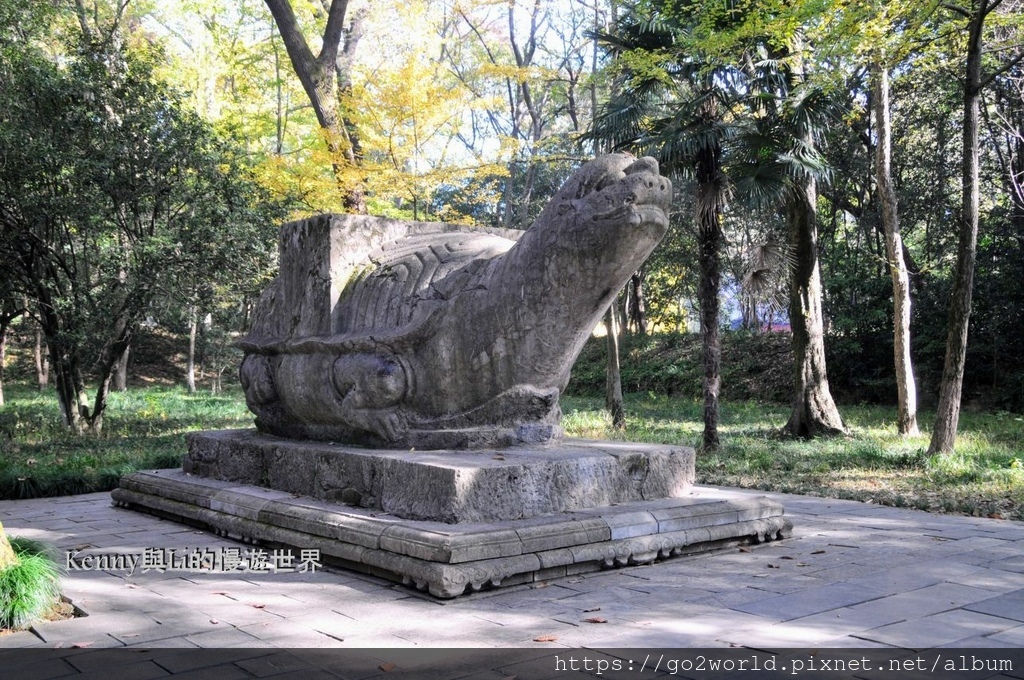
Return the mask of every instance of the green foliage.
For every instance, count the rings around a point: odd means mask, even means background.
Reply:
[[[645,336],[626,335],[621,344],[621,367],[623,391],[636,394],[659,395],[663,397],[699,399],[702,393],[701,341],[699,334],[673,333],[657,333]],[[789,335],[774,333],[751,333],[738,331],[722,333],[722,394],[726,399],[783,402],[790,397],[792,390],[791,363],[789,359]],[[604,337],[595,337],[588,342],[574,366],[568,389],[568,394],[593,396],[603,394],[605,387],[606,343]]]
[[[16,41],[0,54],[0,154],[0,211],[4,229],[0,244],[0,266],[17,296],[27,299],[50,348],[63,418],[74,430],[99,429],[105,405],[104,382],[129,341],[138,322],[162,302],[182,301],[211,308],[260,289],[270,275],[277,221],[285,212],[258,187],[237,145],[218,135],[183,103],[181,96],[153,75],[161,52],[146,42],[121,47],[118,40],[96,43],[81,35],[58,59],[50,56],[28,41]],[[90,410],[84,385],[86,368],[95,368],[101,386]]]
[[[81,437],[70,434],[59,424],[56,405],[44,395],[17,384],[8,387],[9,402],[0,412],[0,499],[11,499],[67,495],[115,489],[122,475],[141,469],[179,467],[186,447],[185,433],[198,430],[252,426],[252,419],[237,388],[219,394],[199,393],[190,395],[182,388],[153,387],[111,394],[111,412],[108,416],[104,434],[98,437]]]
[[[721,449],[712,455],[702,454],[697,457],[697,482],[857,500],[941,512],[1024,520],[1024,470],[1019,463],[1024,437],[1020,415],[965,413],[961,420],[961,438],[956,454],[948,456],[927,456],[927,436],[905,439],[897,435],[892,408],[872,406],[846,406],[843,410],[851,435],[809,441],[784,437],[779,434],[790,413],[787,405],[730,401],[722,403]],[[626,404],[627,426],[624,432],[612,429],[599,398],[570,397],[562,400],[567,434],[577,436],[693,446],[699,441],[702,427],[701,403],[695,398],[670,398],[654,395],[628,395]],[[933,417],[925,412],[923,421]]]
[[[18,562],[8,569],[0,570],[0,628],[22,629],[40,619],[57,604],[60,596],[59,582],[61,571],[46,547],[33,540],[11,537],[10,541]]]

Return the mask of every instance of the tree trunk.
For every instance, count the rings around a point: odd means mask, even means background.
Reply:
[[[930,455],[953,452],[958,427],[971,307],[979,221],[980,200],[979,183],[979,143],[982,52],[982,30],[989,3],[983,1],[970,20],[964,92],[962,179],[962,197],[956,271],[950,298],[946,350],[935,423],[928,451]]]
[[[112,320],[110,335],[106,338],[97,363],[96,371],[99,382],[91,409],[86,388],[79,347],[75,341],[66,339],[56,312],[45,288],[40,287],[37,291],[40,324],[49,352],[55,380],[57,395],[65,425],[75,434],[92,433],[100,435],[115,362],[125,351],[131,341],[132,327],[127,317],[123,315]]]
[[[716,209],[702,216],[698,234],[699,244],[700,276],[698,295],[700,308],[700,320],[702,347],[702,365],[703,373],[702,388],[704,405],[703,412],[704,427],[702,438],[702,450],[710,452],[716,451],[720,444],[718,425],[720,417],[719,401],[721,382],[721,346],[719,321],[720,311],[719,295],[721,275],[720,267],[723,235],[720,220],[720,212]]]
[[[114,377],[114,391],[123,392],[127,391],[127,381],[128,365],[130,350],[130,344],[125,349],[115,366]]]
[[[4,387],[3,377],[6,358],[8,327],[6,323],[0,323],[0,407],[5,406]]]
[[[345,31],[344,23],[348,0],[332,0],[327,9],[327,20],[321,43],[320,55],[313,55],[300,28],[289,0],[264,0],[273,16],[294,69],[312,105],[325,136],[326,145],[331,156],[336,179],[346,207],[351,212],[366,214],[365,192],[360,182],[352,182],[345,172],[347,168],[358,166],[360,159],[360,149],[354,125],[341,114],[340,108],[347,80],[355,45],[362,34],[357,24]],[[342,38],[347,36],[345,50],[341,49]]]
[[[633,274],[630,281],[632,292],[630,299],[629,315],[631,324],[633,325],[634,331],[637,335],[643,336],[647,335],[646,302],[644,295],[644,281],[646,272],[642,266],[638,271]]]
[[[15,566],[18,562],[17,556],[15,554],[3,527],[2,521],[0,524],[0,573],[8,568]]]
[[[845,433],[845,427],[830,392],[827,378],[824,345],[824,329],[821,294],[822,290],[817,248],[816,187],[813,180],[805,180],[802,186],[796,188],[786,206],[790,245],[795,262],[790,288],[789,314],[792,331],[792,347],[794,362],[794,397],[791,416],[784,430],[792,436],[803,437]]]
[[[195,369],[196,339],[197,335],[198,319],[196,307],[190,308],[189,327],[189,338],[187,355],[186,378],[187,393],[192,394],[196,392]]]
[[[876,154],[876,181],[881,209],[887,256],[893,289],[894,315],[894,351],[898,404],[898,432],[904,436],[918,436],[916,386],[912,367],[910,330],[911,308],[909,275],[903,253],[903,247],[898,216],[897,198],[892,184],[891,169],[891,124],[889,98],[889,77],[887,69],[878,61],[873,68],[873,104],[877,139]]]
[[[36,371],[38,388],[41,393],[49,387],[49,373],[50,367],[49,358],[43,350],[43,335],[41,329],[37,328],[35,333],[34,356],[34,360]]]
[[[702,347],[702,389],[704,406],[703,413],[704,427],[702,437],[702,451],[713,452],[719,448],[720,442],[718,427],[720,417],[721,351],[719,320],[720,313],[721,259],[724,236],[721,224],[722,210],[725,202],[724,183],[721,166],[721,146],[715,142],[700,152],[696,165],[696,217],[698,232],[698,252],[700,271],[698,290]],[[711,111],[708,116],[709,120],[715,120],[717,111]]]
[[[605,323],[607,334],[607,346],[608,352],[606,374],[606,407],[611,415],[613,428],[619,430],[624,429],[626,425],[624,403],[621,382],[621,369],[620,362],[618,324],[616,304],[614,300],[605,315]]]

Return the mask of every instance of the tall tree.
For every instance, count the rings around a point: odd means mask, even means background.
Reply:
[[[363,13],[356,12],[347,26],[344,22],[349,0],[321,0],[322,8],[326,15],[319,54],[314,55],[300,26],[290,0],[265,0],[273,16],[294,69],[315,111],[323,132],[326,144],[332,158],[335,175],[346,206],[352,212],[367,213],[365,191],[358,169],[363,157],[358,132],[344,109],[343,102],[352,89],[351,67],[358,44],[363,34]]]
[[[733,133],[732,112],[742,95],[737,85],[738,69],[722,61],[707,59],[685,39],[685,26],[699,18],[700,6],[690,4],[654,9],[652,17],[633,13],[623,15],[613,33],[601,37],[605,46],[619,60],[618,89],[595,120],[591,136],[634,151],[655,156],[666,172],[695,179],[694,221],[696,226],[700,272],[698,294],[701,322],[704,412],[702,450],[713,451],[719,447],[721,346],[720,325],[721,262],[725,238],[721,224],[730,184],[723,169],[723,144]]]
[[[953,452],[957,432],[966,359],[969,324],[971,310],[980,216],[980,106],[983,89],[999,75],[1024,60],[1024,48],[1019,44],[1009,46],[1010,56],[986,75],[984,71],[986,21],[1002,6],[1008,11],[1019,8],[1020,2],[1009,2],[1004,5],[1004,0],[972,0],[969,4],[944,3],[943,7],[952,12],[966,23],[967,39],[963,82],[962,196],[960,212],[956,267],[950,299],[946,349],[935,422],[928,451],[932,454]]]
[[[898,204],[892,177],[892,129],[890,109],[890,91],[888,67],[879,58],[872,65],[872,96],[871,103],[876,133],[875,166],[876,183],[885,235],[887,259],[892,281],[894,310],[893,323],[898,416],[897,427],[900,434],[906,436],[918,436],[916,387],[911,354],[911,308],[910,283],[899,219]]]
[[[211,271],[233,273],[219,257],[246,258],[273,243],[273,205],[259,216],[254,208],[262,196],[249,179],[242,160],[200,120],[183,107],[174,93],[153,78],[152,57],[144,44],[133,51],[106,40],[98,44],[85,39],[72,52],[56,60],[36,49],[30,40],[0,53],[0,153],[6,161],[0,168],[0,257],[19,291],[26,296],[45,337],[64,422],[75,432],[101,432],[113,368],[126,349],[145,310],[183,280],[208,277]],[[87,384],[93,376],[97,386],[90,400]]]

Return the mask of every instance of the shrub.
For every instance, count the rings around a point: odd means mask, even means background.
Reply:
[[[27,539],[11,537],[10,542],[18,561],[15,565],[0,572],[0,628],[21,629],[40,619],[58,603],[60,596],[59,584],[60,570],[57,564],[41,543]]]

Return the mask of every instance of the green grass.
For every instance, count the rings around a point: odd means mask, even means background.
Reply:
[[[0,571],[0,629],[21,629],[44,617],[58,603],[60,596],[59,582],[60,570],[53,558],[41,544],[28,539],[11,537],[10,542],[18,561],[14,566]]]
[[[872,406],[840,407],[851,435],[810,441],[786,439],[777,434],[788,418],[788,407],[776,403],[723,402],[721,418],[722,447],[716,454],[698,453],[697,472],[699,482],[852,499],[942,512],[1024,519],[1024,416],[1008,413],[962,413],[956,453],[948,456],[926,456],[932,415],[921,417],[922,436],[905,440],[896,435],[894,408]],[[150,387],[112,395],[103,436],[73,437],[63,430],[55,398],[16,385],[7,387],[8,405],[0,409],[0,499],[79,493],[113,489],[122,475],[137,469],[178,467],[185,448],[185,433],[196,430],[247,427],[253,422],[238,388],[216,396],[205,393],[190,395],[182,388]],[[598,398],[563,397],[564,428],[572,436],[690,445],[698,444],[702,429],[702,405],[698,399],[652,395],[628,395],[626,432],[614,432]]]
[[[123,474],[140,469],[178,467],[185,449],[185,433],[198,430],[246,427],[252,425],[252,416],[246,409],[240,390],[236,389],[217,395],[206,393],[188,394],[183,388],[153,387],[111,394],[101,436],[73,436],[63,428],[55,395],[36,392],[18,385],[5,385],[7,405],[0,409],[0,499],[11,499],[66,495],[114,489]]]
[[[945,456],[926,456],[932,415],[926,413],[921,423],[923,435],[905,440],[896,433],[894,408],[871,406],[841,407],[850,435],[806,441],[780,437],[779,432],[789,416],[787,406],[742,402],[723,403],[721,423],[722,446],[717,453],[697,453],[697,479],[701,483],[850,499],[941,512],[1024,520],[1024,417],[1007,413],[962,413],[955,454]],[[568,435],[697,446],[702,432],[702,404],[695,400],[633,395],[627,398],[627,431],[615,433],[597,398],[567,398],[563,400],[564,424]]]

